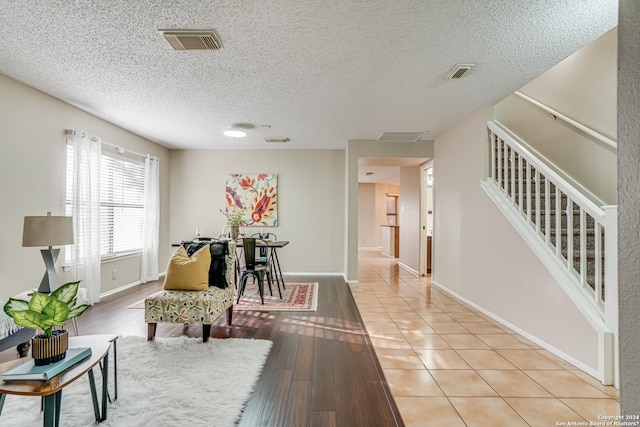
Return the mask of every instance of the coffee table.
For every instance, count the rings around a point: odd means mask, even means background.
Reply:
[[[69,347],[91,347],[92,355],[47,381],[0,381],[0,416],[7,394],[33,396],[41,396],[43,400],[43,427],[58,427],[62,394],[64,388],[85,374],[89,375],[90,388],[96,422],[104,421],[107,416],[108,374],[108,364],[109,350],[112,344],[117,339],[117,335],[90,335],[86,336],[69,337]],[[102,380],[102,412],[99,405],[93,369],[97,364],[101,364]],[[0,375],[5,372],[25,362],[26,358],[0,363]]]

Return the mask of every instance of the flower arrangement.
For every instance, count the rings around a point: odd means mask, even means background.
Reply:
[[[244,223],[245,209],[240,208],[234,206],[228,207],[224,210],[219,210],[226,218],[227,225],[232,226],[239,226]]]

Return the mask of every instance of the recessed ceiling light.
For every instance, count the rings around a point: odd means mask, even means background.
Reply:
[[[229,129],[228,129],[223,132],[225,136],[231,137],[234,138],[239,138],[244,137],[248,134],[244,131],[236,128],[231,128]]]

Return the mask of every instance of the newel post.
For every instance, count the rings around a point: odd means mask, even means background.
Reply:
[[[619,388],[619,361],[618,338],[619,334],[618,309],[618,223],[618,206],[603,206],[605,234],[604,245],[605,263],[604,261],[605,275],[605,302],[604,304],[605,322],[607,326],[613,333],[613,353],[611,358],[613,366],[609,367],[608,371],[612,373],[613,377],[613,384]]]

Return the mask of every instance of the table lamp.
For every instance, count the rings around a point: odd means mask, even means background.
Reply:
[[[53,216],[48,212],[47,216],[24,216],[23,240],[22,247],[35,247],[48,246],[48,249],[42,249],[41,253],[46,267],[46,271],[38,289],[39,292],[47,294],[56,289],[60,286],[60,281],[56,272],[55,263],[58,257],[60,249],[54,249],[53,246],[69,245],[74,243],[73,232],[73,224],[72,217],[66,216]]]

